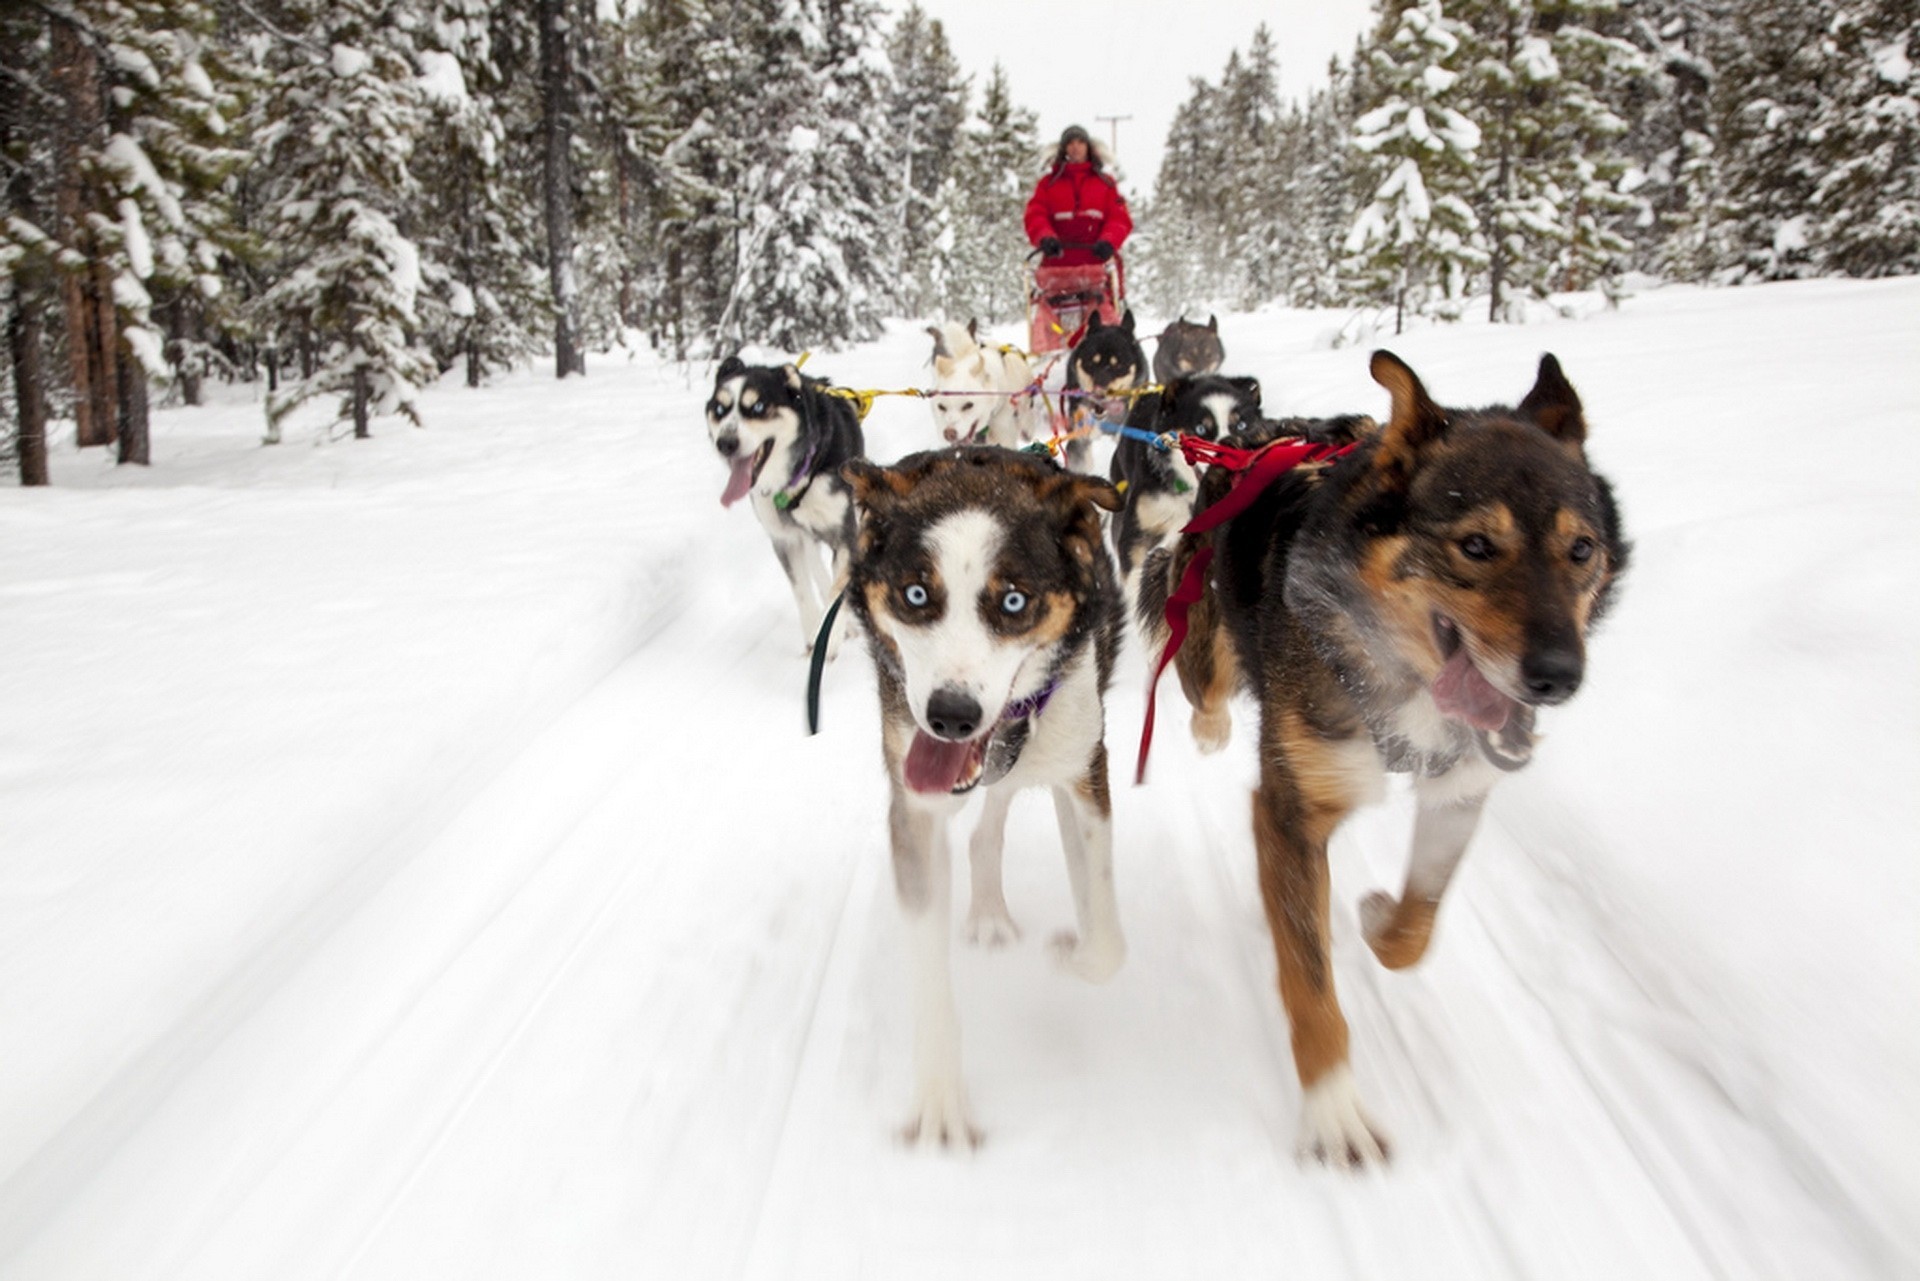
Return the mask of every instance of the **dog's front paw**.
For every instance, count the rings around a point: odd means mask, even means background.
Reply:
[[[1191,730],[1195,743],[1202,754],[1215,754],[1225,749],[1231,740],[1232,722],[1230,710],[1224,706],[1211,712],[1196,709],[1192,715]]]
[[[998,949],[1017,943],[1022,933],[1005,906],[983,908],[976,905],[969,912],[966,922],[966,937],[970,944],[991,949]]]
[[[1366,894],[1358,907],[1364,937],[1380,962],[1389,969],[1404,969],[1417,963],[1427,950],[1438,905],[1425,899],[1403,902],[1384,892],[1376,890]]]
[[[1298,1150],[1299,1158],[1353,1170],[1383,1165],[1389,1160],[1390,1150],[1384,1132],[1363,1110],[1349,1068],[1344,1063],[1327,1073],[1304,1093]]]
[[[900,1134],[905,1143],[926,1148],[938,1147],[946,1149],[979,1147],[983,1134],[971,1124],[963,1088],[958,1080],[923,1083],[918,1092],[913,1113]]]
[[[1062,931],[1053,937],[1050,946],[1055,962],[1062,968],[1091,983],[1104,983],[1120,969],[1126,957],[1126,947],[1123,937],[1117,932],[1103,932],[1098,936],[1084,941],[1072,931]]]

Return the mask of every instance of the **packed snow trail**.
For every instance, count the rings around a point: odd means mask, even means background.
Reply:
[[[1353,904],[1404,871],[1407,798],[1362,815],[1334,842],[1334,960],[1363,1093],[1396,1144],[1390,1169],[1358,1178],[1295,1164],[1297,1097],[1248,831],[1251,706],[1237,704],[1235,743],[1219,758],[1196,754],[1170,680],[1148,786],[1115,785],[1116,874],[1131,956],[1111,985],[1093,989],[1054,970],[1042,941],[1072,917],[1058,837],[1042,796],[1015,804],[1005,871],[1020,944],[954,952],[967,1078],[985,1146],[965,1155],[917,1152],[895,1138],[910,1096],[910,1013],[888,859],[872,671],[856,643],[826,672],[822,733],[804,736],[799,627],[763,534],[743,511],[723,512],[697,419],[706,388],[609,372],[593,390],[591,456],[548,440],[557,512],[528,504],[503,542],[531,558],[528,582],[599,556],[627,564],[625,592],[591,579],[534,652],[549,666],[509,715],[471,713],[471,742],[442,733],[404,798],[360,784],[361,840],[294,845],[272,823],[207,805],[150,856],[205,895],[226,872],[193,844],[241,842],[267,860],[332,859],[265,940],[244,931],[190,1002],[155,989],[139,1022],[95,992],[142,989],[140,972],[115,973],[114,915],[69,913],[88,951],[37,933],[38,974],[64,960],[71,1025],[130,1037],[106,1089],[13,1125],[0,1180],[0,1275],[8,1278],[831,1277],[1902,1277],[1918,1267],[1911,1166],[1879,1155],[1916,1137],[1892,1066],[1915,1061],[1912,1029],[1858,1018],[1890,1040],[1846,1039],[1864,1002],[1900,1010],[1914,973],[1884,929],[1909,918],[1911,879],[1880,868],[1906,828],[1849,817],[1845,779],[1823,779],[1868,930],[1810,952],[1791,934],[1777,941],[1839,1007],[1828,1023],[1787,1021],[1729,969],[1728,912],[1782,917],[1769,882],[1795,875],[1783,849],[1754,865],[1677,838],[1660,855],[1719,877],[1728,905],[1671,891],[1626,842],[1654,820],[1691,833],[1689,813],[1659,808],[1657,770],[1675,771],[1716,823],[1738,816],[1711,788],[1716,765],[1665,749],[1672,733],[1748,732],[1737,702],[1677,659],[1673,620],[1693,604],[1727,542],[1752,548],[1745,512],[1779,483],[1751,457],[1739,489],[1682,493],[1622,441],[1600,459],[1620,484],[1640,554],[1617,619],[1594,646],[1592,686],[1552,720],[1536,766],[1497,789],[1421,967],[1388,974],[1357,937]],[[1424,335],[1399,345],[1444,400],[1513,395],[1541,345],[1559,350],[1606,443],[1639,430],[1675,470],[1714,444],[1621,410],[1603,319],[1585,325]],[[1246,320],[1229,362],[1262,375],[1276,410],[1323,408],[1315,382],[1361,357],[1313,350],[1306,317]],[[514,502],[526,459],[491,457],[524,429],[503,422],[493,446],[441,461],[399,497],[419,504],[441,476],[485,515]],[[916,332],[821,365],[847,385],[899,385],[925,356]],[[1906,564],[1920,537],[1867,496],[1845,515],[1814,511],[1796,527],[1840,539],[1873,528]],[[1109,751],[1130,762],[1142,711],[1143,660],[1129,647],[1109,701]],[[869,427],[877,457],[931,441],[923,405],[900,405]],[[1842,668],[1864,685],[1911,637],[1905,613]],[[1730,634],[1774,608],[1765,579],[1712,601]],[[541,598],[524,583],[466,644],[520,642],[504,624]],[[298,735],[226,708],[217,722],[258,751]],[[1851,343],[1909,342],[1890,318],[1920,297],[1909,283]],[[1839,636],[1861,600],[1829,566],[1827,635]],[[52,809],[23,831],[80,840],[89,823]],[[13,1071],[8,1096],[65,1100],[54,1079]],[[1635,351],[1676,345],[1651,321],[1611,340]],[[1832,1075],[1810,1028],[1872,1070]],[[569,517],[586,527],[564,556],[543,550]],[[1648,301],[1680,312],[1730,296],[1682,294]],[[1835,684],[1826,704],[1856,719],[1855,685]],[[1855,757],[1867,789],[1886,789],[1885,767]],[[24,1007],[9,1032],[58,1032]],[[36,1055],[91,1063],[55,1036]],[[1783,916],[1825,920],[1810,894]],[[1796,316],[1836,295],[1794,294]],[[591,631],[627,639],[614,661]],[[467,688],[498,690],[482,665]],[[1848,973],[1883,981],[1842,992]]]

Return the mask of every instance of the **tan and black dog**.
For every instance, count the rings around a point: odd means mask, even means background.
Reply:
[[[1065,970],[1093,983],[1111,978],[1126,956],[1115,899],[1103,699],[1120,641],[1120,597],[1102,537],[1100,511],[1118,508],[1118,497],[1107,480],[1063,471],[1046,458],[1001,448],[965,446],[909,456],[889,468],[858,459],[843,467],[860,515],[846,598],[861,622],[878,672],[884,760],[891,786],[890,833],[896,890],[909,927],[915,1015],[916,1100],[907,1128],[909,1138],[941,1145],[976,1141],[962,1082],[957,1011],[949,975],[951,873],[946,827],[972,791],[982,791],[985,807],[971,841],[972,903],[966,927],[973,942],[997,947],[1019,937],[1002,890],[1001,863],[1006,818],[1015,792],[1028,786],[1050,788],[1062,837],[1079,928],[1053,937],[1054,958]]]
[[[1438,407],[1409,367],[1388,352],[1376,352],[1370,372],[1391,393],[1391,420],[1338,462],[1286,473],[1248,508],[1208,534],[1186,537],[1168,570],[1177,572],[1205,538],[1214,549],[1211,586],[1194,613],[1179,664],[1199,723],[1219,715],[1237,684],[1253,691],[1260,705],[1260,781],[1252,802],[1260,882],[1303,1096],[1301,1151],[1324,1160],[1353,1166],[1385,1159],[1386,1139],[1361,1104],[1348,1064],[1348,1028],[1336,997],[1328,947],[1328,839],[1351,811],[1380,795],[1386,770],[1413,773],[1418,804],[1406,885],[1398,896],[1373,891],[1359,906],[1363,934],[1380,961],[1394,970],[1415,964],[1427,948],[1439,904],[1495,781],[1530,758],[1534,709],[1570,699],[1583,681],[1587,633],[1606,607],[1629,557],[1612,492],[1584,457],[1586,425],[1579,399],[1551,355],[1542,358],[1535,385],[1518,406],[1463,410]],[[1202,483],[1202,506],[1220,499],[1231,478],[1215,468]]]

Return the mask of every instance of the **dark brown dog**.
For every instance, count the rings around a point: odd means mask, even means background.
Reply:
[[[1360,904],[1363,932],[1380,961],[1395,970],[1417,963],[1426,950],[1440,901],[1495,781],[1530,758],[1534,709],[1571,698],[1585,674],[1585,636],[1607,605],[1629,556],[1610,488],[1586,463],[1583,408],[1552,355],[1541,359],[1536,384],[1518,406],[1455,411],[1436,406],[1410,368],[1388,352],[1376,352],[1371,373],[1392,395],[1392,415],[1384,430],[1335,463],[1288,472],[1250,507],[1211,534],[1185,538],[1168,571],[1176,574],[1206,538],[1214,549],[1212,585],[1194,613],[1179,664],[1199,725],[1220,717],[1237,683],[1252,689],[1260,704],[1260,783],[1252,801],[1259,874],[1303,1096],[1302,1153],[1351,1166],[1385,1159],[1387,1142],[1363,1109],[1348,1066],[1348,1030],[1335,993],[1328,948],[1328,839],[1350,812],[1379,795],[1386,770],[1414,773],[1418,808],[1406,885],[1398,897],[1374,891]],[[1202,483],[1202,506],[1219,499],[1231,480],[1216,468]]]

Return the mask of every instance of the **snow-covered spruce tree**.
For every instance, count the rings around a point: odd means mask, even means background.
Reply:
[[[1199,77],[1193,77],[1189,96],[1179,107],[1169,128],[1153,197],[1137,219],[1147,236],[1142,249],[1133,255],[1133,276],[1141,297],[1169,315],[1199,309],[1228,296],[1231,280],[1220,245],[1226,232],[1226,186],[1236,179],[1229,169],[1219,125],[1218,89]]]
[[[1313,91],[1298,118],[1298,159],[1292,173],[1288,221],[1291,245],[1285,288],[1289,304],[1301,307],[1331,307],[1349,300],[1340,272],[1347,236],[1364,201],[1371,199],[1372,192],[1365,184],[1365,168],[1373,159],[1349,145],[1359,111],[1352,67],[1334,59],[1329,66],[1327,87]]]
[[[228,223],[219,179],[238,159],[222,142],[234,104],[230,81],[210,48],[211,8],[197,0],[85,0],[36,14],[45,25],[46,44],[34,43],[28,63],[8,66],[10,76],[40,76],[15,83],[48,113],[52,189],[36,204],[40,221],[9,227],[7,240],[35,247],[34,261],[57,265],[78,438],[83,445],[117,442],[119,462],[148,462],[147,389],[149,375],[166,372],[148,282],[176,291],[216,291],[216,243]]]
[[[1869,277],[1920,272],[1920,6],[1909,0],[1842,0],[1826,28],[1834,72],[1830,92],[1820,104],[1808,142],[1820,159],[1823,172],[1811,195],[1816,258],[1823,272]]]
[[[1625,32],[1647,63],[1647,75],[1619,79],[1602,88],[1612,109],[1628,124],[1619,146],[1631,164],[1618,186],[1633,205],[1614,222],[1614,229],[1631,243],[1630,260],[1638,270],[1681,280],[1706,280],[1716,260],[1714,211],[1720,195],[1719,156],[1711,101],[1717,76],[1710,51],[1715,21],[1710,0],[1636,0],[1623,8]]]
[[[298,23],[276,50],[257,143],[274,176],[272,237],[284,255],[284,271],[261,301],[281,331],[299,334],[309,353],[304,375],[267,400],[268,441],[279,440],[280,426],[291,410],[319,396],[342,392],[341,415],[352,419],[356,437],[366,437],[372,414],[399,413],[418,423],[417,392],[435,373],[433,364],[414,338],[421,273],[418,247],[400,228],[400,220],[420,205],[419,185],[409,163],[428,116],[428,99],[416,70],[415,22],[373,0],[302,0],[285,15]]]
[[[1290,183],[1297,161],[1293,120],[1280,102],[1278,84],[1279,67],[1271,30],[1263,23],[1257,27],[1244,57],[1236,50],[1230,57],[1216,104],[1222,115],[1221,146],[1232,177],[1220,194],[1224,256],[1237,267],[1232,297],[1242,307],[1251,308],[1283,295],[1291,252]]]
[[[968,87],[939,19],[929,19],[917,4],[909,4],[884,43],[892,74],[886,109],[888,154],[897,171],[891,180],[895,208],[891,223],[891,270],[897,285],[893,303],[904,316],[926,316],[943,290],[952,236],[953,209],[940,198],[954,168],[961,128],[966,117]]]
[[[1373,159],[1376,182],[1370,203],[1359,212],[1346,240],[1348,276],[1357,295],[1395,307],[1397,334],[1408,309],[1456,317],[1472,282],[1488,261],[1470,201],[1481,131],[1459,108],[1466,105],[1461,65],[1472,56],[1471,31],[1447,15],[1440,0],[1415,0],[1383,15],[1382,35],[1369,52],[1371,84],[1380,101],[1354,121],[1354,149]]]
[[[6,429],[0,452],[16,464],[23,487],[50,484],[46,439],[51,383],[57,376],[51,366],[49,334],[58,320],[54,257],[59,247],[48,232],[54,182],[52,124],[58,117],[59,101],[47,79],[48,45],[45,16],[21,7],[0,8],[0,61],[10,73],[0,76],[0,263],[0,304],[6,319],[8,394],[0,406]]]
[[[1584,288],[1617,271],[1630,247],[1607,223],[1632,206],[1616,185],[1629,166],[1617,143],[1627,124],[1608,108],[1599,87],[1620,78],[1643,74],[1645,64],[1633,46],[1608,30],[1619,21],[1614,0],[1455,0],[1453,14],[1474,31],[1477,57],[1463,85],[1482,130],[1477,206],[1489,251],[1490,316],[1508,319],[1515,291],[1542,297],[1552,290]]]
[[[426,108],[423,133],[410,165],[420,184],[421,204],[417,220],[423,289],[416,299],[423,335],[440,369],[462,363],[468,386],[478,386],[489,373],[509,368],[543,350],[551,304],[546,279],[538,267],[534,247],[541,242],[542,227],[529,184],[515,181],[508,171],[510,116],[517,102],[493,53],[486,0],[444,0],[430,37],[436,48],[422,49],[419,58]]]
[[[1024,261],[1029,250],[1022,228],[1024,206],[1032,184],[1032,159],[1038,147],[1036,114],[1014,104],[1004,69],[996,62],[986,82],[978,112],[958,140],[954,165],[939,199],[952,212],[951,241],[945,255],[949,266],[938,305],[945,316],[999,323],[1022,315],[1026,299]]]
[[[1826,158],[1810,142],[1823,116],[1834,78],[1832,51],[1826,35],[1834,12],[1827,0],[1731,0],[1715,57],[1720,72],[1714,99],[1723,180],[1721,201],[1714,215],[1723,244],[1718,280],[1785,279],[1819,274],[1813,239],[1812,199],[1826,173]]]

